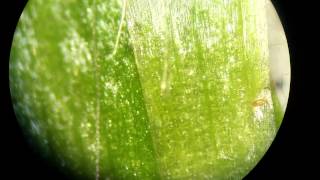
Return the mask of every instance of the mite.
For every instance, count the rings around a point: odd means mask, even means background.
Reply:
[[[257,99],[252,102],[252,106],[255,107],[263,106],[267,104],[268,104],[268,102],[266,98],[259,98],[261,99]]]

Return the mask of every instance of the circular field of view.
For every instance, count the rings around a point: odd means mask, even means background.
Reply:
[[[178,179],[210,179],[215,180],[242,179],[253,169],[266,152],[274,139],[281,124],[288,100],[290,81],[290,64],[288,48],[284,31],[278,16],[270,1],[260,0],[84,0],[30,0],[21,17],[15,33],[10,60],[10,87],[15,113],[28,141],[47,162],[53,164],[74,179],[102,180],[111,179],[161,180]]]

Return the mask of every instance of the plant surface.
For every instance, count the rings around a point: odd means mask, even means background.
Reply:
[[[276,100],[270,88],[267,33],[264,0],[76,0],[31,0],[23,13],[15,34],[10,63],[10,84],[13,103],[17,118],[25,131],[29,141],[36,146],[41,154],[76,177],[86,179],[176,179],[241,179],[256,165],[268,148],[275,136],[283,115],[279,106],[274,106]]]

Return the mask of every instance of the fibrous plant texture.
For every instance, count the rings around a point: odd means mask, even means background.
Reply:
[[[10,85],[14,107],[17,117],[29,140],[43,156],[64,169],[74,177],[86,179],[137,179],[141,180],[154,179],[241,179],[256,165],[268,148],[275,136],[283,115],[270,84],[269,71],[267,30],[264,0],[59,0],[31,0],[22,15],[15,34],[10,63]]]

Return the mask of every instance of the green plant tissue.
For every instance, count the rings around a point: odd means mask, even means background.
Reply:
[[[283,114],[279,106],[274,106],[276,98],[270,84],[269,70],[267,29],[264,0],[30,0],[22,15],[15,34],[10,61],[10,85],[13,103],[17,118],[28,139],[42,156],[75,178],[96,180],[103,179],[134,179],[141,180],[162,179],[209,179],[218,180],[243,178],[258,162],[267,150],[274,138],[280,124]]]

